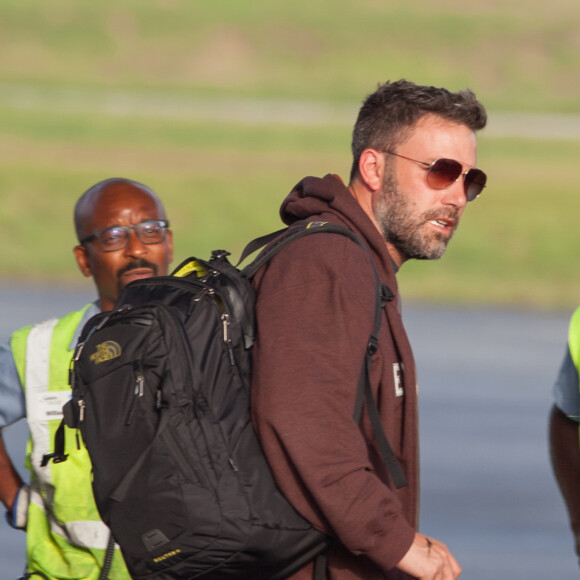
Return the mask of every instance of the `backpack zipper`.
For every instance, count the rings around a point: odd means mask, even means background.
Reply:
[[[228,313],[222,313],[221,317],[223,332],[223,339],[227,349],[230,362],[231,366],[236,366],[236,362],[233,350],[231,343],[231,339],[229,335],[229,330],[230,318]]]
[[[77,403],[79,410],[79,418],[76,425],[75,432],[75,438],[77,450],[81,449],[80,439],[79,432],[81,432],[81,424],[84,420],[85,405],[86,405],[84,398],[80,398]]]
[[[144,394],[144,376],[140,364],[136,360],[134,364],[135,368],[135,378],[134,395],[125,425],[128,426],[131,424],[134,414],[136,405],[138,400],[142,398]]]

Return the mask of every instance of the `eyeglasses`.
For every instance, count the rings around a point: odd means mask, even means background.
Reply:
[[[144,244],[148,245],[162,243],[166,238],[166,233],[170,223],[166,220],[148,220],[132,226],[117,226],[108,228],[94,233],[80,240],[80,245],[84,244],[92,239],[96,239],[104,252],[111,252],[123,249],[128,245],[130,237],[130,230],[134,230],[139,240]]]
[[[479,169],[475,168],[471,168],[464,172],[462,164],[456,160],[443,158],[437,159],[431,163],[423,162],[389,151],[385,153],[418,163],[427,167],[427,174],[426,179],[428,184],[435,189],[444,189],[451,186],[463,175],[464,181],[464,190],[468,201],[472,201],[480,195],[486,184],[487,177],[485,173]]]

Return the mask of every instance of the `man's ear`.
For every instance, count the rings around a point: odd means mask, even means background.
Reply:
[[[381,190],[383,186],[383,182],[385,166],[385,157],[383,153],[375,149],[368,148],[364,150],[361,154],[359,161],[359,168],[360,178],[364,183],[368,189],[374,192]]]
[[[73,248],[73,252],[78,266],[82,274],[86,277],[92,276],[92,272],[89,263],[89,258],[87,250],[84,245],[78,245]]]

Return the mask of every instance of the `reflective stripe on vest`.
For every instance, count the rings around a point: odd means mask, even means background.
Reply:
[[[27,533],[29,563],[36,570],[38,566],[47,573],[60,577],[57,569],[65,553],[59,550],[72,550],[71,545],[89,549],[91,552],[77,551],[73,559],[66,564],[66,578],[77,568],[79,574],[84,575],[87,568],[97,572],[102,563],[110,532],[106,525],[101,521],[92,496],[90,460],[84,446],[79,451],[68,427],[67,448],[68,460],[55,466],[51,463],[43,468],[39,466],[43,453],[52,451],[55,431],[62,417],[62,405],[70,398],[67,377],[72,352],[69,345],[89,305],[78,312],[73,312],[61,319],[54,319],[17,331],[11,338],[12,352],[25,394],[30,436],[27,463],[33,474]],[[111,572],[115,578],[130,578],[121,557],[116,554]],[[47,522],[53,535],[52,540],[45,539]],[[58,517],[51,517],[55,511]]]
[[[67,351],[71,337],[67,335],[62,337],[64,344],[53,345],[54,331],[59,319],[50,319],[31,328],[26,341],[25,382],[25,393],[28,419],[31,436],[34,443],[30,455],[30,461],[38,481],[40,489],[47,491],[50,497],[53,486],[52,481],[52,468],[38,468],[44,454],[52,451],[54,443],[49,421],[59,421],[62,419],[62,407],[70,397],[70,390],[50,390],[51,375],[50,371],[52,347],[56,347],[60,352]],[[48,518],[51,523],[51,530],[55,533],[63,536],[76,545],[89,548],[106,549],[109,537],[109,530],[99,518],[95,507],[93,520],[69,521],[60,525],[52,518]],[[44,511],[51,506],[45,506],[41,494],[34,489],[30,499]],[[75,329],[82,317],[82,313],[74,313],[74,323]],[[90,473],[90,463],[87,458],[87,474]],[[65,465],[59,465],[59,469],[65,469]],[[70,359],[68,353],[65,358]]]
[[[53,443],[50,438],[45,402],[49,395],[50,358],[50,347],[53,331],[59,319],[50,319],[31,328],[28,334],[26,345],[25,372],[25,392],[27,415],[31,436],[34,443],[30,458],[31,463],[38,478],[43,483],[50,484],[50,470],[36,468],[40,463],[44,454],[49,453],[52,448]],[[58,395],[65,395],[69,396],[68,391],[61,391]]]

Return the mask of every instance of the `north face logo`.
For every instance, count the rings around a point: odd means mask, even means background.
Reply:
[[[95,365],[107,361],[111,360],[118,357],[122,354],[122,350],[120,345],[116,342],[112,341],[106,341],[96,346],[96,350],[91,356],[90,354],[90,359]]]

